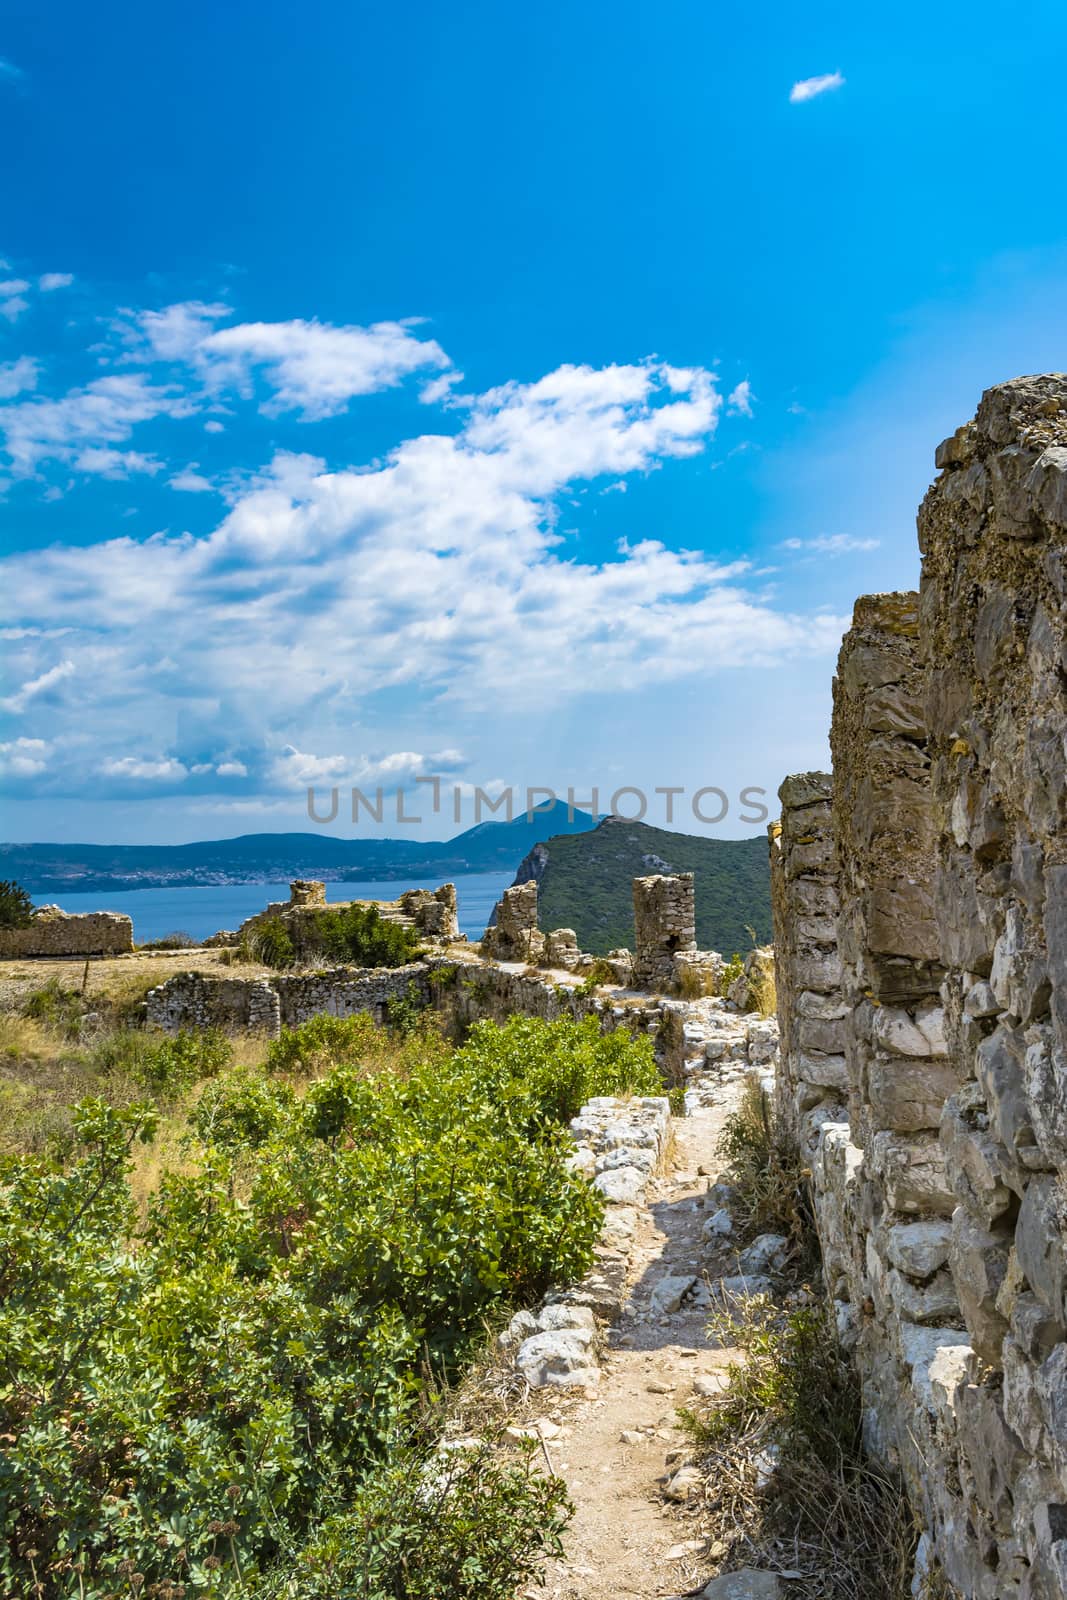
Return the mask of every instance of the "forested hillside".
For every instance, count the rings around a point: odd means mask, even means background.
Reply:
[[[768,942],[771,935],[770,889],[767,840],[762,832],[743,840],[724,840],[680,834],[609,816],[595,830],[578,835],[554,837],[533,848],[520,867],[516,883],[536,877],[539,884],[539,921],[541,928],[573,927],[581,949],[602,955],[612,948],[633,946],[632,878],[653,873],[694,872],[698,945],[728,954],[748,949],[754,941]]]

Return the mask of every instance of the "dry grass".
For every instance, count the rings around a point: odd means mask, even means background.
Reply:
[[[729,1389],[703,1409],[681,1414],[695,1442],[707,1490],[695,1514],[724,1571],[750,1565],[794,1573],[788,1592],[797,1600],[909,1600],[917,1527],[898,1478],[864,1456],[861,1433],[861,1393],[855,1369],[836,1341],[832,1307],[812,1295],[808,1304],[784,1317],[762,1299],[738,1302],[724,1320],[723,1337],[743,1351],[743,1359],[730,1368]]]
[[[700,1527],[725,1570],[750,1565],[795,1573],[788,1589],[793,1600],[909,1600],[917,1529],[900,1480],[864,1455],[862,1437],[862,1398],[857,1370],[838,1340],[833,1308],[820,1287],[820,1258],[806,1171],[796,1150],[778,1134],[767,1099],[753,1082],[724,1130],[719,1150],[737,1197],[730,1202],[744,1239],[769,1230],[787,1235],[792,1243],[793,1310],[785,1312],[763,1297],[744,1297],[727,1306],[708,1331],[724,1346],[739,1349],[742,1358],[730,1367],[728,1387],[719,1398],[681,1415],[694,1440],[707,1488],[698,1512]]]

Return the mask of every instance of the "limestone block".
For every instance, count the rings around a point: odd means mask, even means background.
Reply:
[[[952,1229],[947,1220],[932,1220],[907,1224],[895,1224],[888,1229],[886,1237],[886,1254],[892,1265],[910,1276],[925,1279],[947,1263]]]
[[[1057,1320],[1063,1320],[1065,1307],[1064,1296],[1067,1285],[1067,1263],[1065,1259],[1065,1241],[1067,1237],[1067,1210],[1062,1189],[1055,1178],[1035,1175],[1028,1185],[1020,1208],[1015,1235],[1015,1247],[1019,1265],[1030,1286]]]
[[[906,1214],[932,1214],[951,1217],[957,1202],[947,1178],[944,1156],[936,1138],[926,1134],[905,1135],[884,1131],[876,1134],[871,1143],[871,1170],[883,1185],[887,1203],[891,1209]]]
[[[1006,1274],[1011,1237],[1010,1230],[991,1231],[977,1224],[965,1208],[960,1205],[953,1214],[950,1265],[961,1312],[974,1349],[991,1367],[1000,1367],[1002,1341],[1007,1329],[1007,1321],[996,1308],[997,1296]]]
[[[974,1353],[963,1330],[922,1327],[904,1323],[900,1329],[899,1338],[902,1361],[909,1372],[912,1389],[919,1404],[932,1416],[951,1416],[954,1411],[958,1390],[967,1381],[972,1370]]]

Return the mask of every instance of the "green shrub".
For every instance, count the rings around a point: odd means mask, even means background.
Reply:
[[[307,1063],[311,1046],[344,1055],[299,1097],[285,1085],[228,1072],[206,1086],[193,1113],[188,1170],[165,1174],[141,1224],[128,1186],[133,1143],[152,1132],[150,1109],[86,1102],[77,1115],[77,1157],[62,1171],[45,1158],[8,1163],[0,1230],[0,1592],[108,1597],[134,1591],[173,1595],[175,1583],[214,1598],[271,1592],[281,1570],[293,1575],[289,1595],[506,1597],[558,1534],[563,1502],[560,1485],[481,1461],[458,1470],[453,1492],[434,1508],[435,1484],[404,1450],[425,1392],[453,1379],[484,1340],[487,1322],[588,1270],[603,1211],[599,1196],[567,1166],[569,1143],[559,1125],[588,1093],[657,1087],[649,1046],[581,1025],[523,1021],[499,1030],[482,1023],[463,1051],[429,1038],[395,1042],[358,1019],[319,1019],[278,1042],[275,1066]],[[214,1035],[187,1035],[112,1052],[156,1087],[220,1073],[228,1050]]]
[[[240,952],[243,961],[257,962],[275,969],[282,969],[293,965],[296,958],[295,946],[281,917],[268,917],[259,922],[241,943]]]
[[[151,1038],[150,1047],[141,1058],[135,1076],[139,1082],[157,1094],[179,1094],[202,1079],[214,1077],[229,1064],[233,1053],[231,1042],[219,1029],[180,1031],[177,1035]]]
[[[34,907],[32,897],[14,880],[0,880],[0,928],[17,928],[29,925]]]
[[[725,965],[720,978],[719,993],[722,998],[726,998],[730,987],[735,980],[744,974],[744,959],[740,953],[735,951],[730,959]]]
[[[542,1559],[561,1554],[560,1536],[570,1512],[563,1480],[534,1472],[528,1451],[523,1465],[505,1465],[490,1443],[451,1452],[444,1458],[411,1448],[399,1453],[362,1488],[352,1508],[330,1519],[300,1555],[295,1567],[266,1585],[263,1593],[292,1600],[402,1600],[512,1600],[524,1582],[537,1581]]]
[[[268,1048],[266,1064],[268,1071],[310,1076],[321,1073],[342,1062],[358,1060],[362,1054],[373,1048],[376,1031],[372,1018],[364,1013],[344,1018],[321,1013],[295,1028],[283,1028],[279,1037]]]
[[[355,902],[346,907],[318,912],[314,918],[314,940],[326,959],[366,967],[394,967],[404,965],[413,959],[419,948],[418,936],[411,929],[384,919],[374,905]]]

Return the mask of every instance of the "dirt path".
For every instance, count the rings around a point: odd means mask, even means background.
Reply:
[[[711,1346],[706,1338],[707,1305],[689,1303],[694,1295],[706,1301],[706,1291],[692,1290],[681,1308],[663,1311],[651,1297],[664,1278],[715,1278],[724,1266],[724,1250],[702,1240],[703,1225],[713,1212],[705,1194],[717,1176],[715,1150],[722,1123],[733,1108],[739,1090],[724,1087],[721,1102],[674,1124],[675,1138],[667,1172],[650,1186],[645,1207],[640,1212],[628,1296],[620,1324],[612,1332],[596,1397],[545,1411],[561,1429],[548,1445],[554,1468],[566,1479],[576,1512],[567,1534],[565,1560],[552,1564],[545,1589],[529,1592],[556,1600],[620,1600],[680,1595],[709,1573],[708,1553],[688,1528],[683,1506],[663,1501],[663,1481],[674,1451],[685,1451],[686,1441],[677,1424],[676,1409],[695,1396],[694,1382],[715,1383],[731,1353]]]

